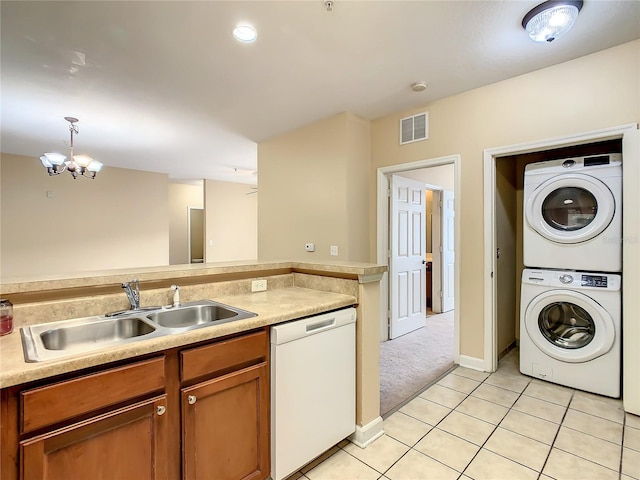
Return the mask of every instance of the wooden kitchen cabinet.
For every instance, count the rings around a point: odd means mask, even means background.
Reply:
[[[182,370],[185,384],[196,378],[201,378],[208,371],[212,378],[181,388],[183,451],[183,479],[188,480],[207,480],[211,479],[228,480],[263,480],[270,476],[269,425],[269,396],[268,335],[264,330],[256,333],[184,352],[182,356]]]
[[[191,346],[175,348],[146,359],[121,362],[118,366],[93,369],[64,375],[54,382],[40,381],[1,390],[0,415],[0,477],[4,480],[53,480],[88,479],[111,480],[177,479],[224,480],[265,480],[270,474],[269,428],[269,350],[268,329],[264,329]]]
[[[106,480],[145,480],[166,479],[168,458],[166,449],[168,433],[165,411],[166,407],[166,396],[162,395],[158,397],[109,412],[57,430],[40,435],[20,443],[21,479],[26,480],[97,479]]]
[[[164,355],[33,388],[28,388],[19,392],[15,404],[19,405],[18,438],[18,469],[21,480],[65,480],[73,478],[97,478],[105,480],[148,479],[167,479],[168,451],[168,424],[166,420],[167,399],[165,393],[165,362]]]

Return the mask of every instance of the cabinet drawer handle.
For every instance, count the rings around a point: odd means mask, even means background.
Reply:
[[[195,395],[189,395],[187,399],[189,404],[192,405],[196,403],[197,399]]]
[[[165,413],[166,409],[166,407],[161,405],[157,407],[157,413],[160,417],[161,416]]]

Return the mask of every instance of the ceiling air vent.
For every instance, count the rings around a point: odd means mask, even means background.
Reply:
[[[400,145],[422,140],[428,139],[428,112],[424,112],[410,117],[405,117],[400,120]]]

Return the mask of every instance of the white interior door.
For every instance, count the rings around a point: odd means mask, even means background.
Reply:
[[[390,243],[391,247],[390,262],[390,325],[389,338],[393,339],[424,326],[426,317],[426,270],[425,263],[426,241],[425,237],[426,233],[425,223],[426,215],[424,183],[406,178],[392,175],[390,185],[391,194]]]
[[[455,271],[454,222],[455,218],[454,201],[454,193],[450,191],[441,191],[442,233],[442,246],[441,250],[442,266],[442,312],[446,312],[454,309],[455,289]]]

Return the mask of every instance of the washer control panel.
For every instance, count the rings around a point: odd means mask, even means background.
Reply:
[[[524,284],[580,290],[581,289],[594,289],[612,291],[616,291],[620,290],[621,284],[621,275],[613,273],[587,272],[571,271],[563,271],[543,269],[523,269],[522,282]]]
[[[594,287],[607,288],[608,284],[608,277],[605,275],[581,275],[581,286],[588,287]],[[562,281],[562,276],[560,280]]]
[[[562,274],[564,275],[560,275],[559,279],[561,283],[565,284],[569,284],[573,282],[573,276],[568,274]]]

